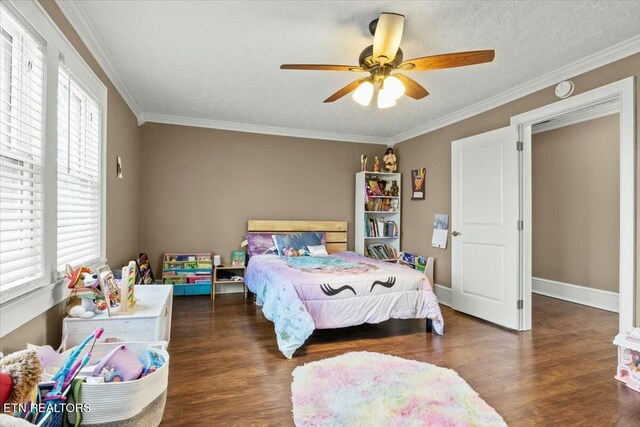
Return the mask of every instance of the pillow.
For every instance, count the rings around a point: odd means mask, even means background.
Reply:
[[[272,235],[273,241],[277,247],[278,255],[285,256],[285,249],[293,250],[297,251],[301,249],[306,249],[310,245],[320,245],[325,243],[326,235],[322,232],[307,232],[303,233],[296,233],[280,235]]]
[[[272,237],[272,233],[247,233],[246,237],[248,245],[247,250],[248,255],[252,256],[264,254],[277,254],[277,250]]]
[[[327,256],[328,254],[325,243],[320,245],[311,245],[307,246],[307,248],[310,254],[310,256]]]

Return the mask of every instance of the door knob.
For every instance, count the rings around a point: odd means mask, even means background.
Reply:
[[[462,233],[456,232],[458,231],[453,231],[452,234],[452,236],[456,237],[457,236],[461,234]]]

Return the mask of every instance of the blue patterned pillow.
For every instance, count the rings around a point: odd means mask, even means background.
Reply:
[[[314,246],[324,244],[326,240],[326,236],[324,232],[307,232],[303,233],[295,233],[283,235],[273,235],[273,241],[276,246],[279,255],[284,256],[285,249],[295,250],[306,249],[310,245]]]

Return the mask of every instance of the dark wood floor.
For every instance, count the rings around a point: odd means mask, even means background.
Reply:
[[[265,320],[259,308],[237,293],[217,296],[214,308],[207,297],[175,297],[170,353],[171,357],[169,391],[163,425],[214,426],[284,426],[293,425],[290,389],[292,370],[298,365],[351,351],[374,351],[419,360],[454,369],[512,426],[563,426],[574,425],[597,426],[640,426],[640,395],[614,380],[616,351],[611,342],[617,330],[617,314],[534,295],[534,332],[514,333],[444,307],[445,336],[426,335],[424,320],[400,320],[337,330],[316,331],[302,349],[289,361],[277,349],[272,322]]]

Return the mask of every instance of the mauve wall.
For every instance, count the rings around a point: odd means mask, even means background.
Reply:
[[[510,125],[511,117],[557,101],[553,87],[549,87],[488,111],[396,145],[400,168],[403,175],[403,219],[402,249],[436,257],[435,282],[445,286],[451,286],[451,253],[450,246],[445,250],[432,248],[430,244],[433,215],[437,213],[451,213],[451,142],[463,138]],[[632,76],[638,76],[640,72],[640,55],[639,53],[570,79],[575,83],[575,95]],[[422,201],[410,201],[410,170],[425,166],[427,170],[426,187],[426,199]],[[636,324],[640,323],[640,298],[636,282]],[[635,264],[640,267],[640,250]],[[640,123],[640,109],[636,108],[637,114]]]
[[[199,251],[212,251],[222,255],[223,262],[228,262],[231,251],[238,248],[246,233],[247,221],[251,219],[316,220],[347,220],[349,229],[349,248],[353,250],[355,179],[355,173],[359,170],[360,154],[368,154],[370,167],[376,154],[381,160],[387,146],[380,145],[329,141],[218,130],[184,126],[148,123],[142,126],[142,153],[144,160],[140,166],[140,250],[148,253],[158,276],[162,252]]]
[[[111,266],[120,266],[137,254],[138,244],[138,214],[139,210],[138,195],[139,184],[138,167],[139,141],[140,133],[136,118],[114,86],[79,37],[54,0],[40,0],[41,5],[108,89],[107,148],[107,215],[106,234],[107,257]],[[51,343],[56,344],[60,341],[62,308],[59,304],[16,330],[0,339],[0,351],[6,352],[23,348],[26,342],[37,344]],[[115,164],[117,155],[121,156],[123,161],[124,179],[116,178],[116,168]]]
[[[534,277],[614,292],[619,292],[619,232],[620,216],[619,113],[532,135],[532,268]]]

